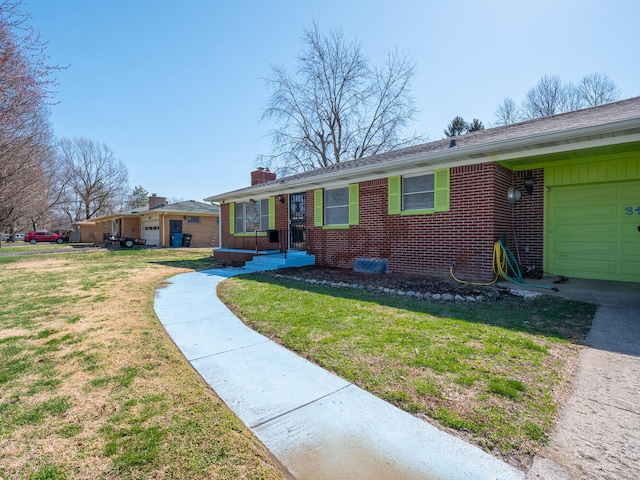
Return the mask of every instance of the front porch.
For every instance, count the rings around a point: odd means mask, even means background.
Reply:
[[[216,260],[230,262],[235,265],[242,263],[243,264],[248,261],[252,260],[254,256],[277,254],[281,251],[277,249],[267,250],[243,249],[225,248],[213,248],[213,255]]]
[[[284,253],[279,250],[255,250],[222,248],[214,248],[213,255],[215,259],[229,262],[236,266],[243,264],[245,269],[249,272],[253,271],[276,270],[274,269],[306,266],[315,264],[315,256],[304,251],[292,250]]]

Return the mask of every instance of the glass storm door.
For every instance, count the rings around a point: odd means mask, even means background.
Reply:
[[[306,250],[305,232],[306,226],[306,221],[305,204],[306,192],[291,194],[289,196],[290,216],[290,225],[289,248],[292,250]]]

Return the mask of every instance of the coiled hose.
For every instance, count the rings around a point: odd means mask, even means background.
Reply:
[[[494,243],[492,263],[495,277],[490,283],[481,283],[464,281],[457,278],[453,273],[454,263],[450,267],[450,274],[453,279],[462,284],[481,286],[487,286],[495,284],[501,278],[520,286],[534,287],[558,291],[558,288],[542,285],[537,285],[525,283],[519,266],[514,257],[512,252],[508,248],[501,240],[496,240]],[[510,270],[513,275],[508,275]]]

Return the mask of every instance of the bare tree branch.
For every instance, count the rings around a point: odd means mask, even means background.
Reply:
[[[612,102],[618,100],[621,94],[620,90],[612,80],[604,74],[598,73],[593,73],[583,77],[576,88],[581,99],[586,106],[596,106]]]
[[[283,67],[272,66],[272,75],[265,83],[272,93],[269,103],[262,116],[263,121],[272,121],[277,125],[272,132],[272,153],[258,156],[257,163],[268,167],[282,175],[313,169],[386,151],[423,140],[416,135],[407,135],[405,131],[416,112],[408,84],[415,73],[415,66],[406,56],[402,56],[396,51],[389,54],[385,65],[380,68],[372,67],[362,53],[359,43],[347,43],[341,30],[334,30],[323,36],[314,23],[302,36],[306,49],[297,57],[298,63],[295,75],[290,75]]]
[[[506,97],[496,110],[494,114],[496,118],[496,125],[505,125],[509,124],[516,123],[522,120],[522,116],[520,110],[513,99],[509,97]]]
[[[559,76],[544,76],[537,85],[528,91],[522,106],[523,115],[527,118],[535,118],[554,115],[575,109],[576,105],[570,88],[564,86]]]
[[[83,137],[69,139],[61,139],[58,146],[58,159],[56,179],[61,199],[58,205],[58,209],[63,212],[72,221],[84,220],[118,211],[126,207],[129,197],[128,172],[125,165],[120,160],[116,159],[114,154],[108,146]]]
[[[46,194],[50,182],[49,171],[53,160],[52,137],[49,121],[48,103],[53,96],[52,88],[56,82],[51,76],[52,71],[59,69],[47,65],[48,58],[44,53],[45,46],[41,41],[38,34],[28,25],[29,15],[22,10],[21,2],[5,1],[0,3],[0,226],[14,225],[17,220],[23,217],[34,217],[33,212],[40,212],[34,216],[42,217],[50,204]]]

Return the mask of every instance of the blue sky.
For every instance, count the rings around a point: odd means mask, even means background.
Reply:
[[[414,128],[433,140],[442,138],[444,129],[457,114],[468,120],[479,118],[488,127],[494,120],[495,107],[508,95],[519,102],[543,75],[557,75],[566,81],[578,82],[584,75],[600,71],[616,82],[624,98],[640,95],[640,62],[638,57],[640,4],[637,0],[438,1],[329,0],[320,2],[295,1],[119,0],[25,0],[25,9],[32,15],[31,24],[43,35],[51,63],[70,67],[58,73],[57,104],[52,106],[51,119],[57,137],[85,137],[107,144],[128,168],[131,187],[140,185],[150,192],[177,200],[194,200],[248,186],[256,155],[270,152],[269,126],[259,120],[270,96],[263,79],[269,76],[271,63],[293,68],[296,54],[302,49],[301,34],[315,20],[323,31],[341,27],[347,39],[357,39],[372,62],[379,63],[387,51],[395,47],[414,58],[418,72],[411,85],[419,113]]]

